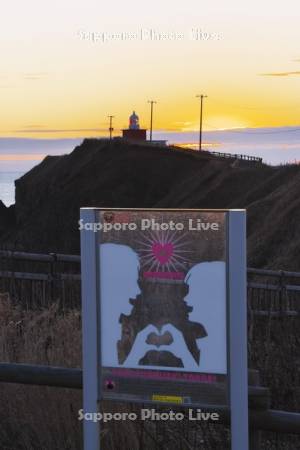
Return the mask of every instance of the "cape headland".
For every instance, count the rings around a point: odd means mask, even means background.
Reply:
[[[163,208],[246,208],[248,216],[248,266],[300,270],[300,229],[298,225],[300,218],[300,169],[299,165],[270,166],[260,163],[220,157],[204,152],[191,151],[173,147],[135,143],[120,140],[85,139],[72,153],[60,156],[49,156],[15,182],[16,188],[16,203],[8,209],[0,202],[0,246],[5,249],[44,252],[79,253],[79,207]]]

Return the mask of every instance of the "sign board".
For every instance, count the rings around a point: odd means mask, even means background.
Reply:
[[[247,438],[247,364],[246,341],[246,305],[245,212],[229,210],[176,210],[98,209],[82,208],[80,224],[81,234],[84,372],[84,409],[88,412],[97,412],[101,399],[146,403],[173,404],[192,407],[222,405],[232,408],[232,426],[238,428],[240,434],[242,424]],[[85,449],[99,449],[96,443],[98,430],[95,424],[85,424]],[[244,440],[240,441],[232,432],[232,448],[246,448]]]

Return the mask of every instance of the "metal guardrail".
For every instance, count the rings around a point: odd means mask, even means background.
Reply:
[[[67,388],[76,389],[82,389],[82,370],[77,368],[68,368],[51,366],[24,364],[0,363],[0,382]],[[300,414],[282,411],[269,410],[269,389],[262,387],[249,385],[248,389],[250,412],[250,427],[253,429],[267,431],[287,433],[300,434]],[[230,412],[227,406],[222,405],[218,405],[210,408],[205,407],[207,411],[211,410],[219,414],[220,418],[220,423],[229,424],[230,420]],[[251,379],[250,373],[249,378]]]
[[[8,271],[0,271],[0,278],[22,279],[27,280],[50,281],[54,279],[55,277],[55,280],[69,280],[80,281],[81,279],[81,275],[79,274],[62,274],[58,273],[54,275],[50,274],[42,273],[34,273]]]
[[[76,263],[80,264],[80,255],[74,255],[54,253],[45,254],[14,251],[0,250],[0,258],[6,258],[23,261],[31,261],[51,263],[59,262],[72,263]],[[281,270],[259,269],[253,268],[247,268],[248,275],[255,275],[273,277],[278,277],[299,278],[300,281],[300,272],[289,271]],[[260,287],[258,286],[254,286],[254,283],[252,287]],[[270,286],[270,284],[265,286]]]
[[[199,151],[199,148],[186,147],[182,147],[174,145],[169,145],[165,147],[174,152],[192,155],[196,157],[200,155],[215,156],[220,158],[238,160],[252,162],[262,164],[264,159],[261,157],[254,156],[243,154],[238,154],[223,152],[204,150]]]
[[[228,158],[242,160],[254,162],[262,163],[263,159],[260,157],[253,156],[242,154],[233,154],[229,153],[212,151],[209,151],[207,152],[216,156],[224,158]]]
[[[47,254],[31,253],[15,251],[0,250],[0,278],[3,291],[10,293],[12,297],[24,304],[27,308],[35,305],[47,307],[51,302],[58,300],[63,308],[80,306],[80,255],[75,255],[51,253]],[[248,278],[248,313],[253,316],[284,317],[295,317],[300,314],[300,272],[279,270],[247,268]],[[45,264],[48,268],[45,274]],[[25,267],[26,271],[20,271]]]
[[[78,389],[82,389],[82,369],[68,368],[52,366],[11,363],[6,363],[2,362],[0,365],[0,382],[46,386],[67,388]]]
[[[247,270],[248,274],[259,275],[263,275],[273,277],[282,277],[299,278],[300,280],[300,272],[290,271],[280,270],[260,269],[252,268],[248,268]],[[0,255],[1,257],[1,253],[0,251]]]
[[[54,262],[71,262],[80,263],[80,255],[74,255],[54,253],[45,254],[35,253],[22,252],[16,251],[0,250],[0,257],[26,261],[47,262],[49,263]]]
[[[2,250],[0,250],[0,258],[4,258],[21,261],[28,261],[54,264],[59,262],[64,263],[73,263],[80,264],[80,256],[78,255],[59,254],[55,253],[44,254]],[[69,280],[80,281],[81,277],[80,273],[61,273],[51,270],[47,273],[35,273],[7,270],[0,270],[0,278],[6,278],[30,280],[50,281],[54,278],[57,280]],[[300,272],[287,271],[281,270],[258,269],[254,268],[248,268],[247,270],[248,276],[255,276],[279,278],[282,280],[286,278],[300,279]],[[282,282],[279,284],[255,282],[256,281],[248,281],[248,288],[264,289],[276,291],[280,289],[284,289],[287,291],[300,291],[300,285],[285,284]]]

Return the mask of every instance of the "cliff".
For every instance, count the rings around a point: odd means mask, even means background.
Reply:
[[[16,182],[16,203],[9,213],[3,212],[0,204],[0,215],[7,217],[0,228],[0,242],[2,246],[30,251],[52,251],[74,253],[79,253],[79,234],[78,230],[79,208],[83,206],[124,207],[248,208],[248,235],[249,265],[260,267],[274,267],[300,271],[300,229],[298,225],[300,214],[300,168],[295,165],[276,167],[234,162],[230,159],[167,148],[150,147],[146,145],[134,145],[117,140],[112,142],[95,140],[86,140],[69,155],[47,157],[40,163]]]

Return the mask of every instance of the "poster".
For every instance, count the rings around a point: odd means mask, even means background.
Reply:
[[[210,211],[114,210],[102,210],[98,212],[99,280],[99,300],[101,340],[101,375],[104,398],[138,397],[145,399],[171,396],[180,403],[192,403],[200,394],[207,404],[215,401],[211,397],[212,391],[218,398],[218,384],[220,388],[219,394],[223,395],[227,372],[226,232],[226,213]],[[178,388],[184,395],[178,396]]]

